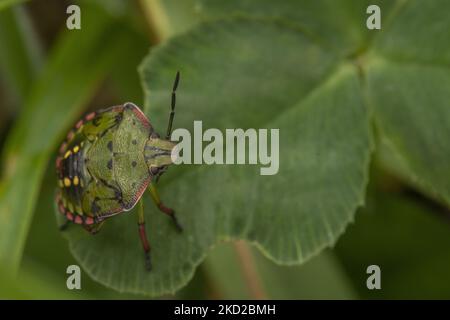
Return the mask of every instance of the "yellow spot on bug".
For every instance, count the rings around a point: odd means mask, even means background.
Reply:
[[[79,183],[79,180],[78,176],[75,176],[73,179],[73,183],[76,187]]]
[[[71,186],[71,182],[69,178],[65,177],[67,178],[64,178],[64,183],[65,187],[70,187]]]
[[[79,150],[80,149],[79,146],[75,146],[73,149],[73,153],[77,153]]]
[[[65,153],[64,158],[65,159],[67,159],[71,154],[72,153],[71,150],[69,150]]]

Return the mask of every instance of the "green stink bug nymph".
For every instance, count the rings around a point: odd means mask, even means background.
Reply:
[[[170,139],[175,105],[175,93],[179,80],[179,73],[177,73],[173,87],[169,123],[165,139],[161,138],[153,129],[148,119],[136,105],[127,103],[89,114],[79,121],[69,133],[65,142],[61,145],[56,162],[58,185],[56,201],[59,212],[66,217],[66,222],[60,229],[64,229],[70,222],[80,225],[93,234],[97,233],[106,219],[130,210],[139,202],[138,219],[138,229],[145,255],[146,268],[150,271],[150,247],[146,236],[144,214],[141,198],[146,188],[150,191],[152,198],[159,209],[171,217],[178,230],[182,230],[176,218],[174,210],[165,206],[160,199],[155,184],[161,175],[172,162],[171,153],[175,145]]]

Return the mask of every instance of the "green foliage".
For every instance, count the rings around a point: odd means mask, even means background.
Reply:
[[[313,38],[318,44],[343,56],[353,55],[367,47],[376,32],[366,29],[366,8],[372,4],[378,4],[382,9],[383,17],[389,16],[394,8],[403,2],[398,0],[361,0],[357,1],[351,0],[317,0],[313,1],[305,0],[287,0],[280,3],[275,1],[267,0],[254,1],[240,0],[223,1],[219,0],[200,0],[199,13],[205,20],[224,17],[230,15],[241,15],[256,18],[268,18],[281,20],[298,27],[306,34]]]
[[[19,4],[19,3],[27,1],[28,0],[0,0],[0,10],[6,9],[11,6]]]
[[[228,244],[220,244],[211,251],[205,260],[205,264],[209,278],[215,279],[216,290],[223,295],[216,298],[227,299],[250,299],[254,298],[277,299],[351,299],[357,296],[349,284],[348,280],[335,256],[329,252],[324,252],[301,266],[282,266],[275,264],[264,256],[255,248],[247,249],[238,243],[233,246]],[[254,263],[254,268],[250,274],[243,274],[241,264]],[[253,288],[258,279],[260,282],[259,287]]]
[[[417,120],[425,123],[428,119],[420,116],[427,102],[408,94],[416,94],[425,97],[431,94],[417,89],[401,79],[415,80],[409,74],[396,72],[397,64],[384,71],[378,64],[385,56],[378,48],[383,42],[383,33],[379,34],[372,49],[358,6],[346,11],[342,3],[332,2],[341,9],[332,12],[334,19],[327,19],[322,7],[333,3],[320,2],[305,2],[306,10],[294,10],[291,3],[277,6],[280,11],[270,10],[270,5],[260,7],[267,11],[247,9],[254,7],[247,3],[223,8],[218,2],[203,3],[204,12],[220,18],[195,28],[152,51],[140,68],[146,94],[146,112],[156,127],[162,131],[166,116],[172,78],[178,68],[183,75],[177,120],[177,126],[191,128],[194,120],[202,119],[204,127],[280,128],[281,136],[280,158],[282,162],[279,174],[273,177],[262,177],[249,167],[205,167],[173,168],[163,188],[164,199],[177,209],[187,231],[180,237],[167,227],[168,221],[154,216],[155,209],[146,204],[146,212],[153,235],[149,237],[154,244],[155,271],[147,276],[142,268],[130,268],[130,264],[116,265],[114,256],[118,254],[134,261],[142,256],[136,244],[133,255],[128,242],[122,238],[120,247],[113,239],[116,234],[127,234],[126,239],[134,236],[130,224],[118,220],[100,239],[70,237],[74,253],[93,277],[116,289],[157,294],[173,291],[185,283],[204,256],[207,249],[220,239],[239,238],[254,242],[270,257],[279,263],[301,263],[325,247],[333,244],[353,217],[356,208],[363,203],[371,146],[368,106],[373,106],[376,114],[390,111],[400,118],[405,115],[383,90],[390,90],[396,99],[405,98],[415,102],[418,111]],[[442,148],[436,148],[436,141],[429,139],[436,133],[417,126],[415,132],[437,155],[431,159],[436,162],[436,179],[441,173],[449,153]],[[447,86],[440,75],[430,75],[440,86],[429,86],[435,97],[430,103],[436,112],[430,118],[446,118],[445,92],[438,88]],[[385,15],[391,14],[392,28],[411,19],[402,17],[417,9],[398,6],[390,12],[391,5],[382,8]],[[109,264],[111,272],[96,268],[99,264],[85,258],[100,250],[105,252],[101,265]],[[240,12],[240,17],[222,20],[221,15],[230,10]],[[311,22],[291,14],[297,12],[312,12]],[[442,178],[442,184],[435,184],[436,189],[446,193],[449,189],[448,182]],[[405,92],[391,89],[391,85],[404,84]],[[405,137],[410,131],[411,122],[405,122]],[[337,37],[327,37],[331,29],[336,30]],[[415,158],[423,154],[429,162],[429,154],[418,152]],[[444,123],[438,133],[450,127]],[[406,151],[413,150],[415,141]],[[359,9],[368,7],[361,3]],[[392,119],[396,125],[400,119]]]

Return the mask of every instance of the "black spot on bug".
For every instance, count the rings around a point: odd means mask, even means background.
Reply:
[[[107,145],[108,150],[112,152],[113,150],[113,145],[112,141],[109,141]]]
[[[133,139],[132,142],[133,145],[136,145],[137,144],[137,140],[135,139]]]
[[[151,167],[151,172],[154,176],[155,175],[159,172],[159,168],[157,167]]]
[[[107,164],[108,169],[111,170],[112,170],[113,162],[112,164],[112,159],[110,159]]]
[[[135,124],[136,126],[136,123],[134,119],[132,122],[133,127]]]
[[[132,162],[132,167],[135,167],[137,164],[137,162],[135,161]]]

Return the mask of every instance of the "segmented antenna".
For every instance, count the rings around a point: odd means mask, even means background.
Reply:
[[[169,140],[171,135],[172,127],[172,125],[175,113],[176,95],[176,89],[177,89],[180,77],[180,73],[181,72],[177,71],[173,87],[171,98],[171,112],[169,118],[168,128],[167,129],[166,140]]]

